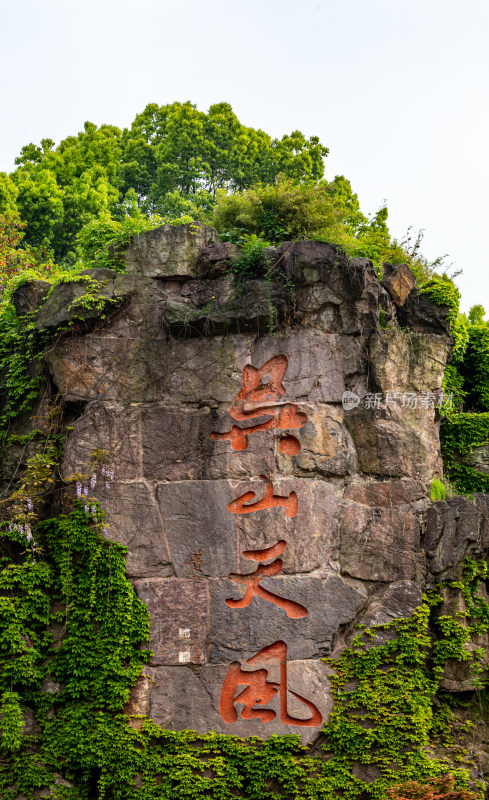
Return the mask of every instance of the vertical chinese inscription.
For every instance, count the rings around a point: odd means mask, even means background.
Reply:
[[[276,641],[263,648],[241,665],[234,661],[229,667],[221,689],[220,712],[225,723],[235,723],[239,719],[235,704],[242,704],[241,717],[248,720],[255,719],[267,722],[276,718],[276,711],[265,706],[279,694],[280,718],[282,724],[316,728],[323,721],[320,712],[312,702],[287,687],[287,644],[283,641]],[[307,422],[307,417],[295,404],[283,401],[286,390],[282,382],[289,363],[285,355],[275,355],[259,368],[247,364],[243,369],[241,389],[232,402],[229,414],[238,422],[245,422],[258,418],[263,420],[247,426],[232,425],[231,430],[224,433],[211,433],[212,440],[229,440],[232,448],[238,452],[248,449],[250,436],[259,431],[282,430],[287,431],[301,429]],[[244,593],[240,599],[229,598],[225,600],[228,607],[238,610],[248,607],[255,597],[280,607],[290,619],[300,619],[308,616],[308,610],[298,603],[266,589],[261,584],[262,579],[276,576],[282,573],[282,561],[279,557],[288,545],[285,539],[281,539],[269,548],[243,551],[243,557],[259,564],[252,574],[230,574],[229,580],[244,587]],[[295,491],[286,496],[274,494],[273,482],[267,480],[262,499],[258,499],[255,491],[246,492],[228,504],[228,510],[234,514],[248,514],[256,511],[282,507],[287,517],[297,515],[299,500]],[[281,438],[279,448],[284,455],[296,455],[301,447],[298,438],[289,433]],[[288,692],[308,709],[310,716],[306,720],[289,715],[287,703]],[[269,671],[278,668],[279,682],[269,680]],[[248,669],[256,664],[257,669]]]

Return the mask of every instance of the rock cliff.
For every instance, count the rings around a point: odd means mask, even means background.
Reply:
[[[151,613],[151,658],[133,691],[127,714],[146,714],[166,729],[228,732],[241,736],[297,733],[310,742],[328,718],[332,704],[325,656],[340,654],[359,624],[369,626],[412,615],[426,589],[460,576],[465,557],[486,554],[489,546],[489,515],[486,495],[476,496],[474,504],[461,497],[431,504],[429,483],[442,472],[438,430],[442,379],[451,344],[445,310],[417,293],[406,270],[387,275],[383,286],[368,259],[349,260],[331,244],[310,241],[286,242],[265,252],[252,277],[237,282],[237,248],[221,242],[213,229],[194,225],[160,228],[135,238],[124,252],[125,273],[91,269],[86,274],[97,295],[97,303],[83,305],[84,281],[61,283],[43,301],[43,286],[22,287],[16,299],[19,315],[41,303],[35,326],[54,335],[44,360],[48,376],[46,395],[59,393],[71,426],[63,456],[62,477],[89,474],[93,453],[102,451],[110,480],[97,482],[89,491],[106,512],[106,537],[128,546],[127,573]],[[471,689],[471,678],[451,666],[444,681],[451,692]]]

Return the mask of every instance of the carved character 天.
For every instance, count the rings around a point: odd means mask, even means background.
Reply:
[[[249,606],[255,596],[259,597],[282,608],[290,619],[299,619],[307,616],[308,612],[306,608],[298,603],[269,591],[260,585],[260,581],[264,578],[279,575],[282,571],[282,560],[274,557],[279,555],[285,550],[286,544],[285,540],[281,540],[271,547],[254,551],[244,551],[243,556],[248,559],[262,562],[274,558],[276,559],[269,565],[260,564],[255,572],[248,575],[234,574],[228,575],[231,581],[246,585],[245,595],[240,599],[229,598],[224,601],[230,608],[245,608]]]

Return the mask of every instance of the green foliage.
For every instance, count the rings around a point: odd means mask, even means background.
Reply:
[[[434,674],[438,680],[442,677],[445,663],[449,659],[470,662],[473,685],[482,688],[487,682],[487,678],[481,679],[484,666],[484,649],[476,647],[471,649],[467,647],[469,643],[489,630],[489,605],[478,593],[479,585],[483,585],[489,574],[487,561],[478,562],[468,559],[465,567],[463,580],[449,582],[442,584],[449,589],[461,594],[464,599],[464,608],[454,616],[446,615],[437,615],[435,623],[437,638],[433,650]],[[429,603],[435,608],[441,599],[438,589],[429,594]]]
[[[48,242],[53,248],[57,258],[69,261],[74,261],[75,236],[82,226],[100,214],[115,209],[120,198],[120,187],[121,131],[112,126],[102,125],[99,129],[91,123],[85,123],[83,131],[64,140],[54,150],[54,142],[49,139],[42,139],[40,147],[30,144],[22,148],[20,156],[16,160],[18,167],[11,177],[18,189],[17,203],[21,218],[28,222],[27,242],[37,245]]]
[[[459,312],[460,297],[460,293],[450,278],[445,274],[441,275],[434,275],[432,279],[420,289],[421,293],[427,293],[435,303],[448,306],[450,310],[448,315],[448,319],[450,323],[451,334],[454,340],[452,359],[453,363],[460,363],[462,360],[467,349],[469,338],[468,322],[466,317]]]
[[[56,229],[62,223],[64,214],[63,203],[63,192],[56,182],[56,178],[49,169],[38,168],[20,170],[13,174],[18,193],[17,198],[18,207],[23,220],[27,221],[27,241],[32,244],[41,245],[51,243],[55,236]]]
[[[66,633],[62,646],[56,649],[49,665],[50,675],[64,686],[56,701],[68,703],[82,699],[87,702],[88,708],[121,711],[129,697],[129,693],[149,653],[138,646],[149,639],[149,615],[143,603],[138,600],[132,587],[125,577],[124,548],[107,542],[102,537],[103,515],[93,502],[84,504],[82,500],[77,500],[73,511],[38,524],[52,558],[58,599],[66,604],[66,608],[62,615]]]
[[[130,242],[133,236],[152,229],[163,223],[163,219],[155,217],[148,219],[139,212],[133,215],[129,215],[119,220],[107,213],[87,223],[77,234],[79,265],[85,268],[90,267],[110,268],[118,272],[123,271],[123,262],[121,258],[121,249]]]
[[[432,778],[422,784],[416,781],[410,781],[390,789],[387,795],[387,800],[477,800],[478,796],[474,792],[466,790],[456,786],[455,778],[452,775],[448,774],[444,776]]]
[[[454,344],[452,363],[446,367],[443,383],[444,393],[453,395],[453,403],[444,405],[442,413],[445,418],[442,425],[441,434],[442,451],[445,470],[458,490],[464,493],[489,491],[489,481],[488,476],[457,460],[457,454],[464,456],[470,454],[474,448],[487,444],[487,413],[489,409],[489,323],[484,321],[485,309],[479,305],[472,307],[467,317],[459,312],[459,293],[452,281],[445,276],[437,276],[420,291],[427,291],[435,302],[447,304],[450,308],[449,317]]]
[[[456,365],[450,363],[446,365],[442,385],[442,390],[447,397],[451,397],[451,400],[446,403],[442,413],[448,416],[453,412],[458,412],[462,410],[467,393],[464,389],[464,379]]]
[[[329,662],[336,675],[331,678],[335,702],[329,723],[325,727],[325,748],[331,755],[324,764],[322,781],[326,790],[324,797],[362,798],[367,787],[364,781],[351,775],[354,764],[360,764],[376,778],[368,784],[368,796],[382,799],[388,786],[411,779],[421,780],[446,772],[446,765],[428,755],[427,748],[432,722],[431,698],[436,689],[436,683],[427,665],[427,657],[430,647],[428,628],[430,609],[426,603],[416,610],[411,618],[396,620],[379,630],[375,628],[356,637],[348,649],[343,652],[338,660]],[[457,778],[464,779],[461,772]]]
[[[6,313],[0,315],[0,374],[2,382],[4,404],[0,411],[0,430],[6,428],[10,420],[21,415],[25,411],[31,408],[34,401],[38,396],[44,379],[41,364],[41,359],[48,341],[47,333],[36,331],[33,315],[27,315],[18,320],[12,308],[8,308]]]
[[[264,256],[266,248],[271,246],[270,242],[253,234],[249,235],[244,235],[241,240],[241,247],[239,255],[233,260],[231,269],[235,276],[237,287],[241,288],[242,284],[248,279],[260,276],[260,269],[262,275],[264,270]]]
[[[341,210],[333,200],[332,188],[325,182],[301,185],[283,177],[274,184],[258,186],[245,191],[219,195],[214,218],[214,223],[219,232],[227,233],[235,241],[239,242],[243,235],[256,235],[275,243],[286,240],[295,240],[301,237],[316,238],[323,236],[332,240],[338,239],[342,232],[342,217]]]
[[[4,716],[2,748],[22,752],[9,768],[0,770],[0,784],[4,790],[11,780],[19,780],[18,769],[24,770],[29,753],[28,741],[21,742],[20,700],[34,709],[43,730],[42,757],[54,772],[64,766],[65,775],[79,774],[81,785],[91,766],[80,763],[80,745],[84,734],[92,737],[92,724],[104,723],[106,736],[117,723],[113,713],[121,711],[148,655],[140,646],[149,636],[149,618],[146,608],[137,598],[125,575],[124,548],[106,541],[102,535],[103,516],[93,500],[75,500],[72,512],[37,523],[31,537],[31,547],[25,547],[25,533],[17,523],[4,524],[1,535],[13,557],[3,560],[0,576],[0,612],[2,619],[0,645],[0,684]],[[52,681],[59,681],[60,690],[46,694],[41,691],[41,682],[48,677]],[[64,628],[62,643],[54,647],[52,625]],[[37,559],[41,548],[44,560]],[[18,492],[14,503],[19,504]]]
[[[473,325],[480,325],[484,323],[485,310],[482,305],[474,305],[470,310],[468,316],[469,322]]]
[[[224,187],[245,188],[259,181],[271,183],[280,172],[294,180],[321,179],[324,170],[323,159],[328,151],[316,137],[306,138],[298,131],[274,141],[264,132],[243,126],[227,103],[215,104],[206,115],[188,102],[159,107],[152,103],[136,117],[131,127],[123,132],[114,126],[85,123],[83,131],[64,140],[56,147],[51,139],[43,139],[40,146],[30,144],[24,147],[16,161],[18,166],[11,176],[0,176],[0,210],[15,213],[28,222],[27,241],[33,245],[49,244],[54,250],[56,257],[69,264],[76,260],[76,237],[80,230],[96,218],[111,214],[116,220],[127,215],[127,197],[134,199],[144,212],[172,218],[209,219],[217,190]]]
[[[489,476],[477,471],[473,468],[456,460],[457,456],[466,456],[473,452],[474,448],[489,444],[489,413],[456,413],[441,421],[440,438],[445,470],[450,480],[462,493],[485,492],[489,491]]]
[[[441,500],[445,500],[447,492],[445,484],[440,479],[434,478],[431,483],[430,488],[430,501],[435,502]]]
[[[489,412],[489,324],[482,322],[477,322],[469,325],[468,330],[468,346],[463,361],[459,367],[459,371],[464,379],[464,384],[467,388],[464,406],[467,410]]]
[[[0,214],[18,217],[18,207],[16,201],[18,193],[18,190],[13,180],[4,172],[0,172]]]
[[[124,191],[132,186],[142,200],[144,209],[151,212],[164,213],[165,196],[177,190],[184,198],[191,198],[202,191],[214,196],[218,189],[228,187],[238,189],[246,188],[259,182],[272,183],[280,172],[293,179],[321,179],[324,170],[323,158],[328,152],[315,136],[307,140],[298,130],[280,140],[272,140],[265,132],[242,126],[227,102],[211,106],[207,114],[199,111],[189,102],[158,107],[155,103],[148,105],[142,113],[137,115],[130,129],[123,133],[124,150],[122,168]]]
[[[388,211],[384,205],[370,220],[361,213],[357,195],[352,192],[350,182],[342,176],[336,176],[332,182],[320,181],[305,181],[299,183],[281,175],[270,185],[257,185],[244,191],[218,192],[213,222],[222,236],[239,244],[244,236],[258,236],[274,244],[284,241],[293,241],[302,238],[325,241],[338,245],[351,257],[363,257],[371,259],[379,274],[383,263],[399,264],[408,262],[414,269],[418,265],[419,274],[430,274],[427,265],[422,265],[418,255],[410,251],[405,243],[399,243],[391,239],[387,224]]]
[[[1,727],[2,731],[1,748],[4,752],[10,752],[19,750],[22,744],[22,734],[24,725],[20,700],[20,695],[16,692],[8,691],[4,691],[1,696],[0,701]]]
[[[386,222],[388,210],[383,206],[370,220],[362,214],[357,197],[345,176],[337,176],[329,183],[323,180],[324,158],[328,151],[315,136],[308,139],[298,131],[274,140],[264,132],[243,126],[227,103],[215,104],[204,114],[189,102],[160,106],[151,103],[124,132],[112,126],[86,123],[83,131],[62,141],[56,148],[49,138],[22,148],[16,172],[0,181],[0,206],[19,213],[28,223],[27,242],[36,245],[48,243],[63,264],[73,264],[77,256],[77,236],[83,228],[82,247],[92,222],[104,219],[107,225],[135,216],[134,212],[160,216],[165,221],[212,221],[214,208],[217,227],[235,240],[253,234],[273,243],[302,236],[325,240],[342,246],[349,255],[371,258],[379,272],[384,260],[394,264],[409,261],[423,273],[422,260],[409,251],[409,244],[391,240]]]

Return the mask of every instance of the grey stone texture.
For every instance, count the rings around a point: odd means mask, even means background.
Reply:
[[[212,663],[224,663],[240,658],[246,659],[272,642],[279,640],[287,642],[290,657],[294,659],[307,659],[331,654],[334,635],[340,626],[351,621],[364,599],[361,593],[347,584],[343,579],[334,574],[325,578],[306,576],[283,576],[261,580],[262,586],[278,597],[298,603],[307,609],[307,616],[295,619],[289,618],[285,609],[261,597],[255,596],[247,608],[231,608],[226,605],[226,598],[238,598],[243,594],[239,585],[227,580],[214,579],[210,583],[211,605],[211,638],[210,659]]]
[[[307,743],[317,737],[317,728],[283,724],[280,719],[280,697],[278,693],[266,706],[275,712],[275,718],[265,723],[259,719],[243,720],[239,714],[236,723],[225,723],[220,712],[220,700],[221,690],[228,668],[224,665],[207,665],[202,667],[170,667],[146,668],[145,673],[149,678],[152,687],[148,715],[164,728],[176,730],[191,729],[204,734],[211,730],[242,737],[248,737],[252,728],[254,735],[266,739],[275,734],[300,734],[303,742]],[[290,715],[299,719],[307,719],[308,713],[303,704],[294,697],[293,692],[305,698],[313,698],[324,722],[328,719],[332,706],[328,677],[330,670],[323,661],[309,659],[301,661],[290,660],[287,664],[287,710]],[[278,665],[272,665],[267,679],[279,683]]]
[[[438,395],[451,344],[445,311],[412,288],[406,270],[386,277],[384,289],[368,259],[348,260],[337,248],[323,242],[288,242],[267,250],[255,273],[237,296],[230,266],[237,248],[220,242],[215,230],[199,225],[164,226],[134,238],[124,252],[126,274],[90,269],[87,276],[99,282],[102,307],[87,309],[77,303],[86,287],[78,282],[59,285],[42,303],[45,286],[22,287],[18,314],[39,301],[38,327],[59,330],[46,357],[49,376],[73,417],[61,467],[64,479],[90,484],[94,451],[103,451],[103,463],[113,472],[108,480],[100,474],[90,492],[106,509],[106,536],[127,546],[127,572],[151,614],[151,661],[135,686],[125,712],[129,715],[147,714],[165,728],[232,733],[241,736],[299,733],[305,742],[314,738],[332,710],[325,656],[340,651],[359,623],[377,626],[413,612],[424,588],[441,579],[458,577],[462,558],[489,547],[489,508],[486,496],[428,504],[429,483],[441,470],[437,411],[428,403],[404,404],[403,393]],[[265,708],[276,713],[270,721],[244,717],[238,684],[228,698],[238,714],[235,723],[224,720],[219,707],[232,664],[245,673],[258,673],[278,690]],[[243,378],[269,361],[271,371],[287,359],[282,381],[264,374],[256,391],[259,402],[243,389]],[[303,723],[312,715],[295,694],[312,703],[322,719],[312,726],[281,720],[280,693],[287,696],[287,714]],[[219,434],[262,424],[240,451]],[[292,291],[263,278],[277,262],[288,277]],[[467,686],[467,678],[452,667],[445,676],[446,687]],[[286,646],[287,686],[277,655]],[[302,427],[279,427],[298,420],[297,413],[308,417]],[[277,333],[267,332],[271,301]],[[354,395],[356,405],[343,408],[344,392]]]

